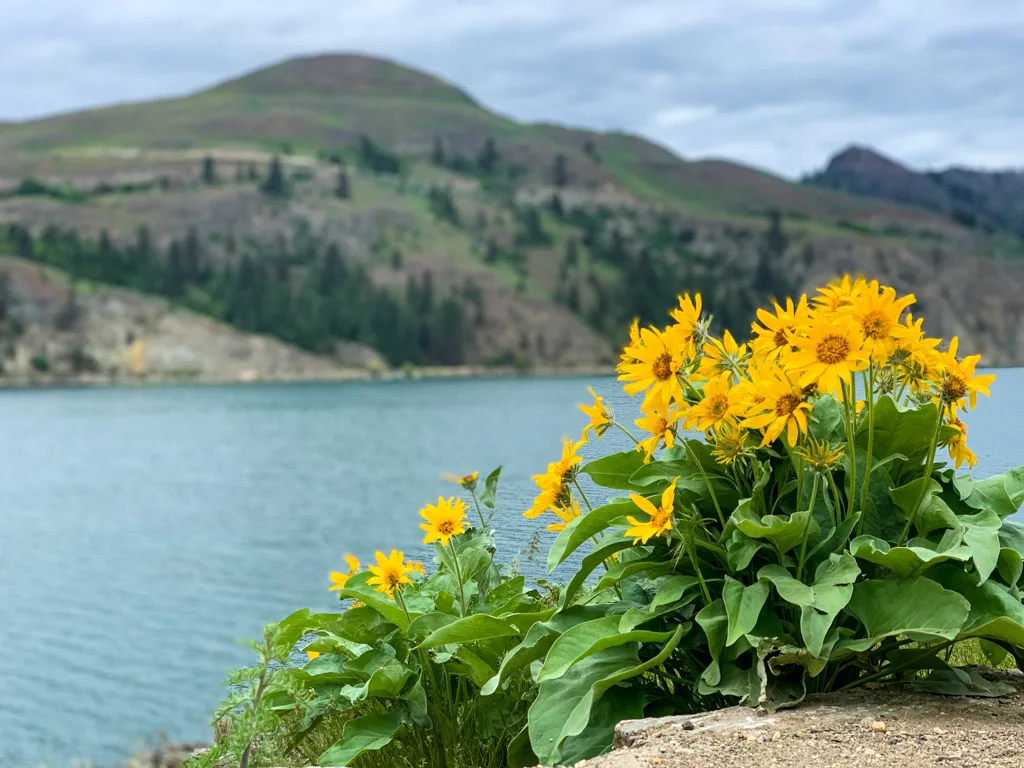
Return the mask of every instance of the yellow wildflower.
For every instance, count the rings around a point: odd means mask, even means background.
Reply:
[[[468,507],[461,498],[450,497],[446,499],[439,497],[436,505],[430,504],[420,510],[420,514],[427,522],[420,525],[421,529],[427,533],[422,543],[429,544],[439,540],[444,548],[449,545],[450,539],[463,533],[470,526],[464,517]]]
[[[967,426],[958,418],[954,415],[949,424],[958,430],[958,434],[948,439],[947,445],[951,459],[955,461],[955,469],[959,469],[962,464],[966,462],[969,469],[973,469],[977,465],[978,461],[976,454],[966,446],[967,432]]]
[[[623,350],[620,356],[621,361],[620,366],[640,362],[634,355],[632,349],[643,346],[640,334],[639,323],[638,318],[634,317],[629,328],[630,341]]]
[[[712,454],[719,464],[728,465],[745,455],[749,452],[747,433],[743,430],[728,424],[724,424],[720,427],[715,429],[711,442]]]
[[[422,562],[415,562],[410,560],[405,563],[406,569],[411,572],[415,572],[420,574],[426,577],[426,570]]]
[[[747,351],[746,345],[738,345],[730,332],[725,330],[721,341],[710,339],[704,344],[703,355],[698,372],[698,378],[708,378],[723,373],[731,374],[740,368]]]
[[[795,449],[795,453],[805,461],[810,470],[819,474],[830,472],[839,466],[845,453],[845,448],[841,445],[833,449],[828,440],[823,439],[819,441],[813,435],[808,434],[807,439],[802,447]]]
[[[343,589],[351,576],[358,572],[360,568],[360,561],[351,554],[345,554],[344,559],[348,568],[348,572],[344,573],[333,571],[329,574],[332,585],[328,591],[337,591]]]
[[[642,522],[632,516],[628,516],[627,520],[633,527],[626,531],[625,536],[634,539],[634,545],[639,542],[645,544],[648,540],[672,529],[672,518],[674,507],[674,497],[678,476],[663,492],[660,506],[656,507],[647,499],[637,494],[630,494],[630,498],[638,508],[649,516],[649,520]]]
[[[578,408],[590,418],[589,424],[583,429],[582,436],[582,441],[587,442],[587,433],[592,430],[597,437],[601,438],[606,431],[611,427],[612,421],[612,414],[605,404],[603,398],[595,393],[592,387],[588,387],[588,391],[594,399],[593,406],[581,405]]]
[[[577,452],[582,443],[564,439],[562,455],[558,462],[550,463],[546,472],[532,477],[541,492],[535,499],[531,508],[524,513],[524,517],[531,519],[535,518],[554,506],[565,498],[568,492],[568,487],[575,478],[578,471],[578,464],[583,461]]]
[[[976,366],[980,359],[980,355],[967,356],[960,362],[956,357],[959,342],[958,337],[953,337],[950,343],[948,352],[940,353],[940,371],[938,401],[952,410],[959,409],[966,410],[966,404],[968,400],[972,409],[976,406],[978,392],[990,396],[989,387],[996,378],[995,374],[975,375]]]
[[[471,491],[475,490],[479,476],[479,472],[475,471],[467,475],[461,476],[447,472],[442,474],[442,478],[449,482],[457,484],[466,489]]]
[[[566,528],[568,524],[582,515],[582,511],[580,507],[579,502],[575,497],[570,496],[567,504],[560,504],[552,507],[552,511],[563,521],[559,523],[548,525],[548,530],[554,532],[560,532]]]
[[[640,440],[636,448],[645,453],[645,461],[649,462],[663,442],[669,448],[673,447],[676,436],[677,423],[680,417],[678,411],[672,406],[667,407],[653,405],[644,411],[642,417],[636,420],[635,424],[641,429],[650,433],[650,437]]]
[[[821,393],[833,393],[839,390],[841,381],[849,383],[853,372],[864,370],[868,364],[867,354],[862,350],[863,336],[858,324],[849,316],[840,315],[832,318],[820,316],[814,317],[805,334],[793,339],[796,350],[783,357],[782,362],[786,369],[802,372],[799,381],[802,387],[816,382]]]
[[[751,329],[755,336],[751,343],[752,352],[759,357],[777,358],[780,352],[787,349],[791,345],[790,337],[807,326],[811,319],[811,311],[808,305],[806,295],[803,295],[795,307],[791,298],[787,298],[785,309],[777,303],[773,303],[775,311],[774,315],[763,309],[758,309],[756,315],[763,325],[752,323]]]
[[[808,430],[808,415],[812,407],[803,399],[803,391],[799,384],[788,378],[786,374],[775,365],[769,365],[760,370],[759,375],[764,377],[753,381],[756,388],[765,396],[765,400],[758,405],[754,406],[740,426],[749,428],[766,430],[761,446],[769,445],[785,431],[790,446],[795,446],[800,435]]]
[[[744,410],[740,391],[731,386],[732,374],[727,372],[708,380],[702,390],[703,399],[685,410],[686,426],[705,432],[726,423],[734,423]]]
[[[673,329],[675,341],[681,345],[681,351],[687,356],[691,358],[695,356],[697,349],[698,341],[701,336],[701,322],[702,300],[701,296],[698,292],[692,300],[689,294],[677,297],[680,306],[669,313],[676,324],[670,327]]]
[[[866,282],[861,277],[853,282],[848,274],[839,279],[838,278],[829,283],[827,287],[818,289],[819,295],[813,300],[817,308],[833,312],[839,311],[850,307],[866,286]]]
[[[900,317],[905,308],[917,300],[913,294],[897,299],[895,290],[890,287],[880,287],[877,281],[870,281],[861,294],[852,300],[851,309],[852,315],[859,325],[864,337],[864,351],[877,363],[885,362],[895,347],[896,341],[905,335],[908,329],[900,323]]]
[[[646,328],[640,331],[641,346],[629,346],[626,351],[638,362],[619,364],[619,380],[625,382],[624,389],[628,394],[633,395],[646,390],[645,403],[655,401],[666,405],[674,398],[681,399],[682,392],[678,375],[683,363],[682,349],[685,345],[678,330],[679,326],[669,326],[664,332],[653,328]]]
[[[408,570],[404,563],[404,554],[392,548],[389,556],[385,556],[380,550],[376,554],[377,566],[368,566],[372,576],[366,583],[370,586],[374,586],[377,592],[388,594],[388,598],[393,598],[396,589],[400,590],[402,585],[411,585],[412,582],[408,575]]]

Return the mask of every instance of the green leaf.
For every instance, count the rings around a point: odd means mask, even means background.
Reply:
[[[630,539],[616,537],[612,535],[603,540],[592,553],[584,557],[579,568],[563,591],[562,602],[562,608],[568,605],[593,571],[608,560],[615,553],[633,547]]]
[[[886,638],[906,634],[921,634],[953,640],[967,621],[971,605],[961,594],[944,588],[937,582],[922,576],[905,581],[873,580],[856,584],[848,608],[864,625],[868,637],[843,644],[847,648],[864,651]]]
[[[384,594],[377,591],[365,583],[373,576],[368,572],[361,572],[351,577],[347,582],[345,587],[339,593],[342,599],[353,599],[361,601],[364,605],[376,611],[393,624],[397,626],[403,631],[408,630],[410,619],[401,608]]]
[[[726,575],[722,596],[726,609],[728,629],[726,646],[731,646],[754,628],[769,593],[769,586],[759,581],[752,585],[746,586],[741,582]]]
[[[497,488],[502,467],[499,466],[489,474],[485,482],[484,488],[479,495],[479,502],[485,507],[493,511],[495,507]]]
[[[595,591],[601,591],[612,587],[625,579],[640,573],[648,573],[650,578],[655,578],[672,569],[672,565],[663,558],[655,557],[617,563],[607,570],[601,577],[595,587]]]
[[[529,768],[537,765],[538,759],[534,753],[530,742],[528,725],[524,725],[517,735],[510,742],[507,750],[508,768]]]
[[[564,530],[560,532],[549,553],[548,560],[548,574],[552,571],[590,538],[598,535],[618,521],[625,522],[625,516],[635,514],[636,508],[632,501],[624,500],[610,503],[595,509],[569,523]]]
[[[962,535],[964,542],[970,549],[977,574],[979,584],[984,583],[996,568],[999,559],[1000,545],[999,533],[1002,522],[998,515],[992,510],[986,510],[975,515],[967,516],[961,516],[957,519],[964,528]]]
[[[436,612],[417,617],[411,623],[405,635],[415,640],[425,638],[437,630],[458,621],[459,617],[454,615]]]
[[[956,639],[976,637],[1005,642],[1018,648],[1024,648],[1024,605],[1002,585],[990,580],[979,586],[973,576],[960,569],[946,568],[939,574],[943,584],[960,593],[969,604],[969,614]]]
[[[850,602],[854,591],[853,585],[861,570],[852,556],[845,552],[840,555],[833,554],[816,569],[813,585],[809,586],[795,579],[780,565],[767,565],[758,572],[758,579],[772,582],[781,599],[801,608],[801,633],[804,644],[812,657],[819,657],[835,618]]]
[[[922,486],[926,484],[927,488],[920,504],[915,521],[915,527],[920,535],[924,536],[932,531],[941,529],[958,528],[959,524],[955,512],[938,496],[942,489],[941,485],[931,477],[921,477],[890,491],[890,496],[895,504],[909,517],[913,514],[912,508],[920,493]]]
[[[939,544],[935,545],[923,538],[913,539],[906,546],[894,547],[887,542],[873,536],[859,536],[850,543],[850,553],[856,558],[879,565],[891,571],[900,579],[908,579],[921,573],[930,567],[949,560],[965,562],[971,558],[971,549],[962,544],[960,533],[956,531],[948,531]]]
[[[748,567],[759,550],[768,547],[765,543],[745,535],[739,529],[734,529],[726,546],[727,554],[727,562],[732,572],[739,572],[744,570]]]
[[[1005,683],[990,681],[981,676],[975,669],[947,667],[931,671],[927,677],[910,680],[909,687],[914,690],[950,696],[995,697],[1016,694],[1016,688]]]
[[[365,716],[348,721],[344,726],[341,739],[322,754],[317,763],[321,766],[348,766],[364,753],[378,750],[390,743],[405,723],[405,712],[399,708],[383,714]]]
[[[919,467],[927,457],[935,431],[938,414],[938,408],[933,402],[909,409],[895,403],[891,396],[886,395],[879,398],[874,405],[874,435],[872,447],[874,457],[883,459],[893,454],[901,454],[907,457],[908,466]],[[859,447],[866,449],[868,441],[868,420],[863,418],[855,440]]]
[[[1010,587],[1018,584],[1024,571],[1024,526],[1008,520],[1004,520],[999,531],[1000,551],[997,567],[1001,577]]]
[[[569,668],[591,655],[607,648],[634,642],[650,642],[661,643],[666,641],[672,636],[672,632],[657,632],[638,630],[620,632],[620,616],[612,615],[577,625],[569,629],[556,640],[549,651],[543,665],[536,678],[536,682],[540,683],[560,677],[567,672]]]
[[[718,599],[709,605],[704,607],[695,617],[695,621],[702,627],[708,640],[708,650],[713,660],[701,675],[701,680],[709,686],[714,687],[719,685],[722,675],[720,663],[720,658],[725,647],[728,634],[728,614],[723,599]]]
[[[438,628],[429,635],[420,643],[419,648],[430,648],[442,645],[475,642],[494,638],[518,636],[520,632],[508,620],[496,618],[486,614],[474,614]]]
[[[496,675],[496,670],[480,657],[465,646],[460,646],[455,653],[455,657],[466,671],[466,676],[470,678],[476,685],[481,686],[487,683],[490,679]]]
[[[818,441],[825,440],[834,445],[845,442],[845,410],[832,395],[824,395],[816,400],[812,407],[810,419],[810,432]]]
[[[649,606],[649,611],[655,611],[662,606],[671,604],[681,599],[684,593],[699,583],[695,576],[677,574],[666,579],[659,587]]]
[[[1024,500],[1024,465],[1002,474],[979,480],[974,480],[969,493],[963,500],[970,507],[980,510],[991,510],[1001,518],[1006,518],[1019,511]]]
[[[820,533],[820,526],[812,519],[810,510],[797,511],[788,517],[769,515],[758,517],[751,508],[750,499],[744,499],[732,514],[731,520],[743,534],[756,539],[767,539],[773,543],[780,553],[784,554],[802,541],[806,533],[809,539],[815,539]]]
[[[640,489],[630,482],[630,477],[644,465],[644,453],[635,450],[613,454],[594,461],[589,462],[581,468],[581,472],[588,474],[597,485],[610,489],[635,491]]]

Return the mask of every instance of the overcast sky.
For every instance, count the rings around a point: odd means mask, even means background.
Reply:
[[[1024,0],[91,0],[0,0],[0,120],[13,120],[110,103],[186,93],[291,55],[354,50],[385,56],[434,72],[460,85],[486,105],[513,117],[643,133],[687,157],[728,157],[791,177],[822,165],[829,155],[848,143],[869,144],[913,166],[936,167],[955,163],[987,167],[1024,167]]]

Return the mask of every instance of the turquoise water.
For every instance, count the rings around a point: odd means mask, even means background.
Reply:
[[[378,547],[421,552],[417,510],[438,495],[455,492],[439,475],[504,465],[498,520],[502,555],[512,557],[538,526],[519,517],[533,496],[529,477],[558,455],[562,435],[577,435],[586,420],[576,408],[591,383],[624,414],[636,409],[609,378],[398,382],[357,384],[0,392],[0,650],[0,766],[69,766],[76,757],[110,767],[163,732],[172,740],[208,738],[207,717],[221,698],[224,670],[249,663],[251,653],[236,642],[300,607],[332,609],[327,575],[349,550],[365,562]],[[980,474],[990,474],[1024,463],[1024,368],[1000,372],[992,397],[969,417],[970,443],[981,459]]]

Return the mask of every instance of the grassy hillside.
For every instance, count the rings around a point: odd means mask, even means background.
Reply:
[[[972,230],[935,212],[787,181],[725,160],[686,161],[642,137],[512,121],[486,110],[469,95],[440,79],[381,60],[341,55],[294,59],[186,97],[100,109],[0,127],[0,223],[17,227],[21,256],[143,290],[159,292],[195,310],[326,353],[335,339],[375,344],[397,365],[410,355],[418,362],[589,363],[614,360],[613,345],[632,316],[658,322],[677,291],[702,290],[719,320],[742,333],[756,305],[844,270],[871,272],[929,299],[923,304],[958,318],[954,330],[1009,363],[1024,358],[1024,340],[1012,335],[1024,310],[1005,286],[1021,278],[1016,268],[987,259],[1020,260],[1021,242]],[[343,253],[350,289],[365,277],[395,302],[338,310],[348,299],[317,287],[330,245]],[[188,248],[199,266],[173,287],[132,267],[141,230],[153,244],[154,264],[173,264],[173,248]],[[237,283],[246,263],[268,271],[267,285],[285,286],[283,296],[240,295]],[[285,190],[267,190],[271,157],[278,156]],[[982,314],[965,311],[971,298],[994,293]],[[292,309],[267,316],[270,299]],[[313,293],[325,308],[306,316]],[[101,248],[104,236],[114,244],[117,259]],[[451,343],[438,359],[438,332]],[[413,335],[412,347],[393,340]]]

